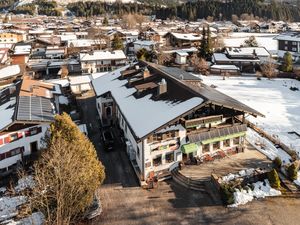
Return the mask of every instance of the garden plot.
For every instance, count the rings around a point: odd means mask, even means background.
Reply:
[[[223,80],[223,77],[219,76],[202,76],[203,82],[209,85],[215,85],[218,90],[234,98],[260,112],[266,116],[264,117],[256,117],[248,116],[248,120],[252,122],[262,129],[288,146],[297,151],[298,155],[300,155],[300,136],[297,135],[300,134],[300,91],[295,91],[290,90],[290,87],[296,87],[300,90],[300,82],[292,79],[271,79],[273,80],[266,79],[258,80],[254,77],[230,77]]]

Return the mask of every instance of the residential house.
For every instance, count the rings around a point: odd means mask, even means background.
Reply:
[[[300,55],[300,32],[286,32],[288,33],[284,33],[280,34],[274,38],[274,39],[278,41],[278,56],[279,58],[283,58],[283,57],[286,52],[290,52],[292,55],[295,61],[296,61],[299,59]]]
[[[174,47],[193,47],[200,46],[200,42],[202,38],[201,35],[190,33],[180,33],[170,32],[165,35],[166,41],[166,46],[170,45]]]
[[[255,116],[261,115],[260,113],[230,97],[225,95],[202,83],[197,77],[177,68],[165,67],[143,61],[131,66],[126,66],[91,81],[97,97],[96,103],[99,116],[102,124],[116,124],[123,132],[126,139],[126,149],[131,162],[142,184],[152,177],[162,178],[172,170],[178,166],[179,162],[199,157],[210,156],[219,152],[237,152],[243,150],[247,126],[234,118],[238,117],[242,120],[248,114]]]
[[[80,60],[81,66],[83,73],[93,73],[100,72],[111,71],[118,68],[123,66],[127,63],[127,59],[123,51],[121,50],[110,51],[102,50],[99,50],[95,51],[91,51],[87,53],[80,53]]]
[[[268,60],[271,56],[271,54],[263,47],[230,47],[226,48],[224,53],[214,53],[212,57],[212,62],[217,65],[227,65],[227,69],[225,66],[223,69],[232,71],[234,73],[229,73],[231,74],[238,72],[237,69],[236,71],[237,67],[240,72],[255,73],[256,70],[259,65],[264,62]],[[230,67],[228,67],[228,66],[229,65],[234,65]]]
[[[59,85],[48,84],[41,81],[34,80],[29,76],[25,76],[22,82],[18,82],[5,88],[0,91],[1,98],[0,109],[1,116],[0,129],[0,176],[6,175],[17,167],[27,162],[43,145],[43,138],[50,124],[54,120],[54,116],[58,111],[58,97],[61,93]]]
[[[4,30],[0,31],[0,44],[14,44],[22,41],[26,41],[26,37],[27,37],[25,32],[18,30]]]

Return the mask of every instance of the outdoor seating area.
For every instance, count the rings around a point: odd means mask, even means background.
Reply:
[[[180,173],[186,177],[193,179],[210,179],[211,174],[215,174],[219,176],[223,176],[229,173],[237,172],[243,169],[252,168],[261,168],[263,169],[271,167],[271,161],[264,155],[258,151],[251,145],[247,143],[245,147],[243,152],[238,153],[237,149],[225,152],[221,150],[216,152],[212,155],[206,154],[199,159],[192,160],[185,163],[181,165]]]

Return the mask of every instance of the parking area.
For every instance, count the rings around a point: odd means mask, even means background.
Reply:
[[[139,187],[139,183],[136,175],[130,162],[120,138],[119,139],[120,135],[116,129],[111,129],[114,137],[113,150],[105,151],[102,140],[103,138],[102,134],[103,128],[101,128],[95,102],[96,96],[90,96],[87,98],[82,98],[79,100],[77,100],[82,116],[82,123],[88,124],[87,125],[89,137],[93,143],[97,151],[98,156],[105,167],[106,177],[103,184],[120,185],[124,187]]]
[[[184,166],[180,172],[185,176],[193,179],[208,180],[210,179],[212,173],[213,173],[219,176],[223,176],[231,173],[235,173],[243,169],[252,168],[270,168],[272,162],[264,155],[258,151],[251,145],[248,142],[246,145],[245,151],[234,155],[226,156],[226,158],[216,160],[212,162],[203,163],[199,165],[188,165]]]

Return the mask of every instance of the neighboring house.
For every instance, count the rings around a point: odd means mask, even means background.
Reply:
[[[255,73],[257,67],[262,63],[268,60],[271,56],[271,54],[263,47],[228,47],[230,48],[226,48],[224,53],[214,53],[212,58],[212,62],[217,65],[231,65],[236,67],[242,72]],[[238,71],[232,67],[230,69],[228,67],[226,68],[230,70],[235,72],[233,73],[237,73]],[[226,69],[225,67],[222,68]]]
[[[180,33],[170,32],[165,35],[166,41],[166,45],[170,45],[174,47],[187,47],[200,46],[200,42],[202,38],[201,35],[190,33]]]
[[[66,47],[52,46],[47,46],[45,54],[46,58],[53,59],[63,59],[65,56],[67,52],[66,53],[67,48]]]
[[[18,65],[11,65],[1,68],[0,69],[0,85],[4,85],[11,84],[19,77],[22,75],[20,66]]]
[[[25,65],[28,61],[31,54],[31,50],[32,48],[30,44],[22,43],[16,43],[14,47],[11,56],[10,54],[11,59],[11,63],[15,65]]]
[[[133,42],[134,48],[133,46],[133,50],[136,54],[140,49],[146,49],[148,51],[153,51],[156,47],[156,42],[152,41],[140,40],[136,40],[138,41]]]
[[[96,104],[99,115],[102,124],[117,124],[123,132],[126,139],[127,152],[141,183],[145,184],[149,178],[155,176],[159,179],[164,177],[182,161],[186,161],[192,158],[215,154],[220,151],[228,152],[235,151],[243,151],[247,126],[234,118],[239,117],[242,121],[246,114],[263,116],[260,113],[230,97],[200,82],[199,78],[177,68],[166,67],[146,62],[141,62],[130,67],[126,66],[91,81],[97,96]]]
[[[127,59],[123,51],[122,50],[108,51],[96,50],[98,51],[91,51],[88,53],[80,53],[80,61],[83,74],[84,73],[93,73],[109,71],[119,68],[123,66],[127,63]]]
[[[27,162],[28,158],[39,150],[43,145],[43,138],[48,128],[50,123],[54,120],[54,116],[58,109],[58,98],[61,93],[60,86],[46,83],[41,81],[33,80],[28,75],[22,79],[24,81],[13,84],[6,88],[1,90],[0,94],[2,100],[0,104],[0,112],[1,116],[0,125],[0,176],[6,175],[21,164]]]
[[[14,44],[22,41],[26,41],[26,33],[18,30],[4,30],[0,31],[0,44]]]
[[[300,55],[300,32],[289,32],[280,34],[276,37],[274,39],[278,41],[278,54],[279,58],[283,58],[283,57],[286,52],[290,52],[294,58],[295,62],[296,61],[299,59]]]

